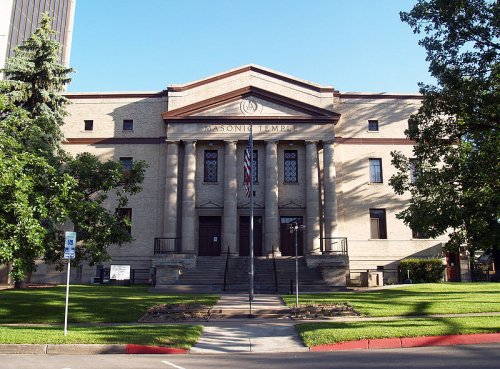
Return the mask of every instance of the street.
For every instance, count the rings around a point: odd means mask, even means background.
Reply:
[[[243,354],[192,355],[88,355],[0,355],[0,369],[7,369],[154,369],[196,369],[215,368],[248,369],[252,368],[269,369],[285,368],[290,369],[300,369],[304,368],[315,369],[337,368],[350,369],[382,368],[386,369],[413,368],[417,369],[441,368],[468,369],[473,368],[490,369],[498,369],[500,361],[500,344],[484,344],[481,345],[409,348],[405,349],[351,351],[318,353]]]

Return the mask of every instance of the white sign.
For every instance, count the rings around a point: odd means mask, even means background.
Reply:
[[[130,278],[130,265],[111,265],[110,268],[110,279],[119,280],[129,280]]]
[[[75,257],[76,236],[76,232],[65,232],[65,241],[64,258],[67,259],[74,259]]]

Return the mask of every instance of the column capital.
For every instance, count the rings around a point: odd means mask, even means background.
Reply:
[[[327,145],[334,144],[335,142],[335,140],[325,140],[324,142],[323,140],[323,145]]]
[[[306,145],[314,144],[316,145],[318,144],[318,140],[305,140]]]
[[[237,143],[239,141],[235,139],[228,139],[223,141],[227,144],[233,143]]]

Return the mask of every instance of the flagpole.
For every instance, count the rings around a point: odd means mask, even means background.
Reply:
[[[254,170],[253,159],[253,141],[252,122],[250,128],[250,189],[250,223],[249,244],[250,266],[250,280],[249,293],[250,311],[250,315],[252,315],[252,310],[251,308],[254,297],[254,240],[253,233],[254,223],[253,208],[254,204],[253,187],[253,174]]]

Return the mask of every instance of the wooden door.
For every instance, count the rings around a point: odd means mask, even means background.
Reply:
[[[249,256],[249,242],[250,220],[250,216],[240,216],[239,241],[239,256]],[[254,216],[254,256],[263,256],[262,243],[262,217],[258,216]]]
[[[221,217],[215,216],[199,216],[199,244],[198,255],[203,256],[221,256]]]
[[[295,256],[295,232],[290,233],[290,224],[296,222],[300,225],[303,224],[303,218],[300,216],[290,216],[286,217],[282,216],[284,217],[280,217],[280,248],[282,256]],[[299,230],[297,234],[297,253],[299,256],[303,255],[303,231]]]
[[[451,282],[459,282],[460,280],[460,261],[459,254],[457,253],[452,252],[448,252],[446,256],[446,266],[447,280]]]

